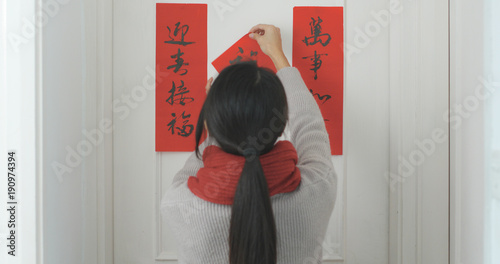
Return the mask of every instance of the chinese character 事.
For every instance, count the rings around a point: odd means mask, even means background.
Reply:
[[[323,21],[318,15],[317,20],[312,17],[311,18],[312,21],[309,23],[311,36],[307,37],[306,35],[304,38],[305,39],[301,41],[307,45],[305,46],[314,45],[319,42],[322,46],[327,46],[331,40],[331,38],[330,34],[324,33],[322,35],[322,29],[321,24]]]
[[[315,75],[313,80],[317,80],[317,71],[321,68],[322,64],[321,56],[323,55],[327,56],[328,54],[325,53],[321,54],[317,54],[317,53],[316,49],[313,56],[310,56],[302,57],[302,59],[307,59],[309,58],[312,62],[310,70],[314,71]]]

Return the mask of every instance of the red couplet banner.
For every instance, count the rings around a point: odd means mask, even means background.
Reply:
[[[266,55],[262,51],[257,41],[250,38],[248,33],[242,37],[216,59],[212,63],[212,64],[216,70],[220,73],[224,68],[232,64],[242,61],[248,61],[252,60],[256,62],[258,66],[268,68],[276,72],[276,69],[271,59]]]
[[[156,3],[156,151],[193,151],[195,146],[195,132],[200,110],[205,99],[205,86],[207,79],[207,4],[172,4]]]
[[[293,64],[300,72],[308,88],[316,100],[321,110],[329,136],[332,155],[342,155],[343,101],[343,13],[343,7],[294,7],[293,14]]]

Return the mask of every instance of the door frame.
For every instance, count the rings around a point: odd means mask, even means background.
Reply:
[[[102,123],[107,122],[112,122],[113,118],[113,6],[113,0],[85,0],[84,5],[84,18],[86,22],[85,33],[87,37],[86,44],[94,52],[88,52],[86,61],[88,74],[87,82],[95,84],[93,97],[88,98],[87,106],[96,106],[92,111],[93,115],[88,118],[87,129],[101,129]],[[93,218],[86,219],[86,223],[93,235],[85,241],[84,255],[92,257],[86,258],[97,260],[96,264],[105,264],[114,263],[114,237],[113,228],[114,224],[113,183],[113,142],[114,124],[111,131],[103,131],[103,138],[101,143],[95,146],[95,158],[83,165],[87,170],[95,173],[94,180],[86,186],[89,200],[96,203],[86,203],[86,210]]]
[[[390,27],[390,170],[390,213],[389,264],[425,263],[449,263],[448,253],[449,249],[449,125],[445,114],[449,107],[449,0],[426,0],[418,1],[402,0],[404,9],[401,14],[392,16]]]
[[[97,156],[96,161],[96,190],[92,193],[96,193],[97,208],[95,208],[97,216],[97,223],[96,227],[97,235],[97,240],[95,244],[97,255],[97,264],[105,264],[114,263],[114,216],[113,187],[114,183],[113,162],[113,131],[110,133],[105,133],[102,144],[98,145],[96,149]],[[95,9],[88,11],[96,13],[95,33],[96,33],[96,56],[95,60],[96,82],[97,89],[96,96],[96,120],[113,120],[113,4],[114,0],[96,0]]]
[[[405,10],[399,15],[392,15],[390,27],[390,159],[389,165],[390,171],[397,172],[400,159],[415,149],[415,140],[421,140],[427,136],[420,128],[423,125],[442,129],[448,133],[448,124],[444,122],[441,115],[431,115],[425,110],[430,106],[424,104],[426,96],[435,96],[436,88],[445,86],[447,91],[442,91],[439,100],[434,101],[432,107],[448,109],[449,87],[449,41],[448,37],[449,17],[449,2],[429,0],[418,1],[400,0]],[[425,263],[425,259],[447,260],[439,263],[448,263],[448,253],[449,221],[448,212],[449,206],[448,191],[442,192],[449,189],[449,139],[439,144],[447,151],[440,150],[427,157],[425,162],[416,169],[416,173],[411,177],[419,180],[395,183],[395,190],[389,193],[390,204],[389,213],[389,263]],[[97,198],[97,223],[98,237],[96,245],[100,264],[113,262],[113,221],[113,138],[111,133],[105,137],[104,142],[97,149],[97,183],[95,187]],[[96,3],[97,22],[96,26],[98,58],[95,65],[98,70],[96,106],[98,120],[113,117],[112,101],[113,51],[113,0],[101,0]],[[427,182],[425,172],[434,169],[444,173],[430,186]],[[437,221],[434,215],[425,214],[421,209],[433,207],[439,208],[446,207],[445,213],[438,213]],[[433,251],[422,247],[426,244],[434,245],[436,237],[440,237],[438,247]],[[417,80],[430,77],[433,81],[430,86],[425,87]],[[434,14],[440,21],[428,21],[425,14]],[[423,199],[424,192],[427,196],[436,197],[433,204],[428,203],[433,199]],[[427,43],[437,43],[438,47],[424,44],[422,37],[426,38]],[[430,76],[433,71],[443,72],[439,77]],[[428,54],[437,54],[437,56],[423,60]],[[389,6],[395,1],[387,0]],[[410,118],[415,112],[417,117]],[[408,83],[413,89],[408,90]],[[411,66],[405,68],[403,64]],[[347,1],[345,8],[349,6]]]

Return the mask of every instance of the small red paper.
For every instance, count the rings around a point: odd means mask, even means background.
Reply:
[[[269,56],[263,53],[258,44],[256,40],[251,39],[248,33],[241,38],[222,54],[216,59],[211,63],[219,73],[226,67],[232,64],[242,61],[247,61],[251,60],[256,61],[258,66],[268,68],[275,72],[276,72],[275,66]]]
[[[293,20],[293,65],[300,71],[305,83],[315,98],[321,110],[329,136],[332,155],[342,155],[343,111],[343,15],[343,7],[294,7]]]
[[[193,151],[195,147],[195,132],[200,110],[205,99],[205,86],[207,78],[207,4],[172,4],[156,3],[156,151]]]

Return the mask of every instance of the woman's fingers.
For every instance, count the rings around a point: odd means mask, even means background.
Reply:
[[[250,33],[249,36],[251,39],[257,40],[257,39],[260,35],[261,34],[255,33]]]
[[[286,58],[282,49],[282,43],[280,29],[272,25],[258,24],[250,29],[249,37],[257,41],[263,53],[269,56],[273,61],[277,70],[282,69],[281,68],[289,66],[289,64]]]
[[[208,93],[210,88],[213,81],[213,77],[211,77],[211,78],[207,80],[207,83],[205,88],[206,90],[207,95]]]
[[[262,31],[266,31],[264,30],[272,25],[263,24],[259,24],[254,26],[250,29],[249,33],[254,33],[259,30]]]
[[[279,28],[272,25],[260,24],[251,28],[249,37],[257,41],[263,53],[271,57],[275,55],[275,53],[280,54],[282,49],[281,44],[281,36]]]

